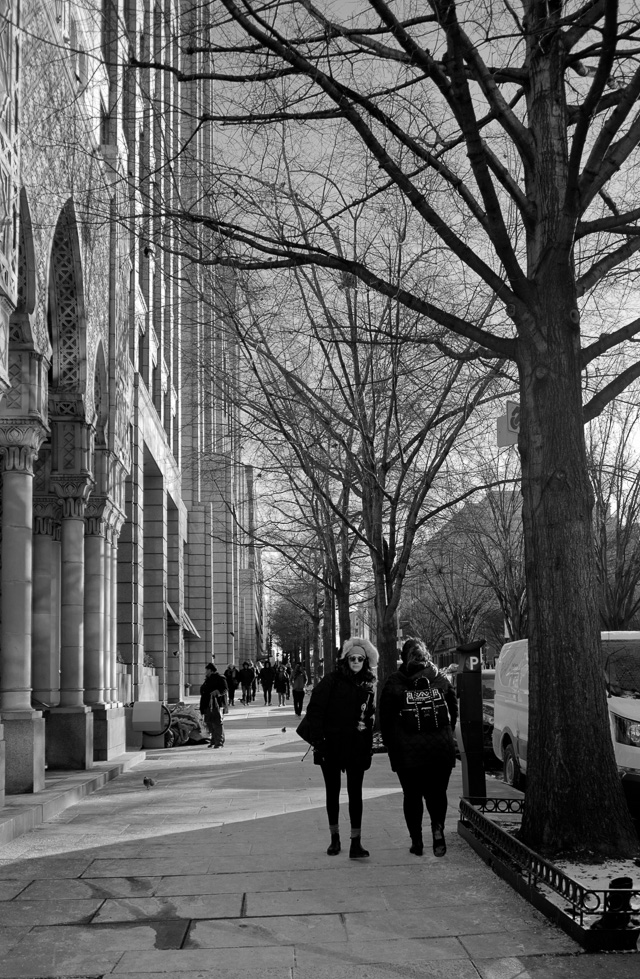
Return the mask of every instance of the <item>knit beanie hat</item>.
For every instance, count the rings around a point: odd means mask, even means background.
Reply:
[[[353,637],[345,641],[340,656],[341,661],[346,658],[347,654],[355,650],[364,654],[368,662],[369,669],[374,672],[377,669],[379,656],[377,649],[369,640],[359,637]]]

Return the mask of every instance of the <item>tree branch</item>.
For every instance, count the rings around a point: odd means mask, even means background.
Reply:
[[[640,250],[640,232],[638,235],[611,252],[598,262],[593,265],[577,282],[577,296],[582,296],[588,291],[610,271],[628,259],[634,254]]]
[[[579,223],[576,229],[576,238],[577,240],[589,234],[610,231],[614,233],[618,231],[627,230],[630,223],[640,219],[640,206],[632,210],[621,213],[616,211],[612,216]],[[640,233],[640,227],[637,232]]]
[[[608,404],[612,401],[636,379],[640,376],[640,360],[629,367],[616,377],[588,402],[583,409],[583,419],[585,423],[589,422],[599,415]]]
[[[600,336],[598,340],[584,348],[581,353],[581,368],[583,369],[597,357],[623,342],[634,337],[640,333],[640,316],[618,330],[611,333],[605,333]]]

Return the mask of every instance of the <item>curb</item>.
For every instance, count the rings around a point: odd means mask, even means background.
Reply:
[[[5,806],[0,811],[0,844],[8,843],[57,815],[68,807],[75,804],[120,775],[146,759],[144,750],[122,754],[107,762],[96,762],[90,770],[82,771],[60,771],[47,773],[45,781],[45,789],[37,793],[5,796]]]

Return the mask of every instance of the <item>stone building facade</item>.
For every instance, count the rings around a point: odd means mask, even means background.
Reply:
[[[0,794],[42,790],[46,769],[85,768],[126,751],[126,704],[139,699],[180,700],[188,683],[201,683],[205,663],[214,655],[218,665],[261,653],[262,601],[259,557],[246,535],[254,505],[251,469],[242,462],[235,435],[237,407],[225,398],[220,377],[235,355],[219,304],[203,302],[198,268],[186,265],[165,218],[175,194],[190,194],[212,148],[210,134],[193,134],[185,106],[212,98],[202,81],[180,91],[170,73],[129,68],[131,55],[182,57],[172,39],[183,14],[180,0],[0,0],[0,457],[2,466],[0,576]],[[220,280],[213,288],[228,293],[230,285]]]

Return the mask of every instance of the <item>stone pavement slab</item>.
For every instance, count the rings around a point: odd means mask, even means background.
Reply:
[[[636,953],[594,953],[592,954],[561,957],[544,955],[533,957],[526,956],[522,957],[500,959],[478,964],[478,972],[480,979],[638,979],[638,958]]]
[[[207,970],[209,977],[231,972],[244,979],[248,976],[261,975],[263,970],[272,970],[279,967],[290,971],[280,973],[289,979],[295,964],[294,948],[290,945],[264,945],[258,949],[254,947],[229,947],[213,950],[208,948],[200,949],[182,949],[178,951],[152,952],[125,952],[117,966],[113,971],[118,975],[123,972],[156,972],[163,975],[181,973],[185,970]]]
[[[95,880],[62,880],[56,879],[34,880],[25,886],[18,896],[18,902],[23,900],[38,901],[55,901],[63,892],[66,900],[99,898],[103,901],[110,898],[153,896],[159,878],[130,878],[103,878]]]
[[[589,956],[495,876],[456,833],[460,770],[455,771],[451,783],[447,857],[437,860],[428,849],[421,859],[410,854],[399,786],[385,755],[376,755],[365,780],[363,843],[372,852],[369,860],[349,861],[347,838],[340,856],[327,857],[328,834],[321,774],[294,733],[296,722],[291,710],[250,707],[228,715],[226,748],[216,752],[200,747],[147,751],[143,762],[21,836],[0,845],[0,979],[167,979],[395,979],[600,979],[638,979],[640,962],[637,953]],[[149,774],[157,784],[148,792],[141,782]],[[348,837],[346,803],[342,809],[343,837]]]
[[[316,945],[322,947],[329,943],[344,943],[348,941],[348,934],[341,916],[333,914],[315,914],[252,918],[244,918],[237,921],[196,921],[192,925],[184,948],[228,948],[254,946],[262,948],[266,946],[292,944],[298,949],[301,945]]]
[[[243,893],[233,894],[197,896],[133,898],[105,900],[93,919],[95,923],[114,922],[141,921],[153,919],[167,920],[173,918],[185,920],[239,917],[243,906]]]

